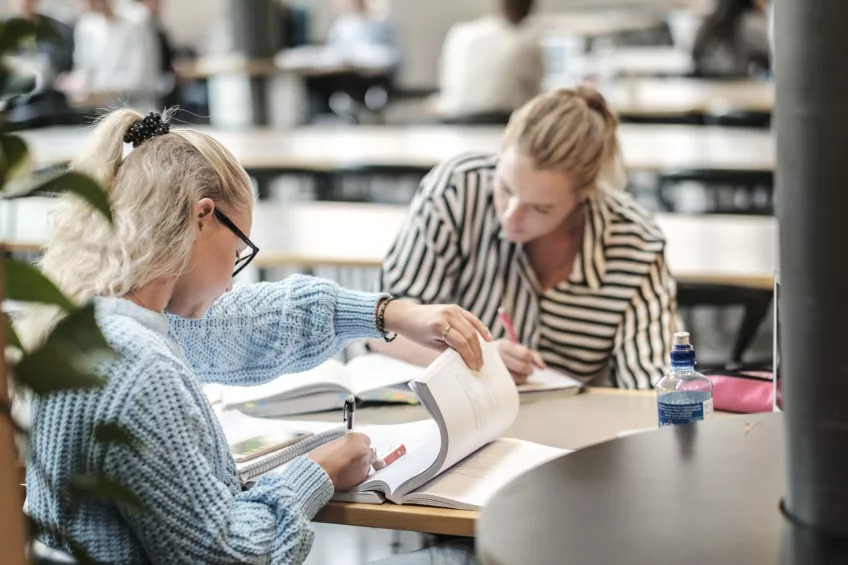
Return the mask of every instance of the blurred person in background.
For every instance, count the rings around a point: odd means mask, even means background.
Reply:
[[[499,0],[499,12],[473,21],[456,24],[448,32],[441,55],[439,112],[445,116],[478,115],[502,116],[504,124],[512,111],[520,107],[540,93],[545,72],[542,48],[539,39],[524,23],[533,10],[533,0]]]
[[[367,0],[336,0],[335,4],[338,14],[329,32],[327,44],[331,48],[366,65],[372,62],[375,66],[395,68],[400,64],[401,54],[394,25],[388,18],[371,13]]]
[[[58,86],[70,96],[79,101],[95,99],[99,103],[105,103],[104,99],[115,98],[129,104],[157,105],[156,96],[162,63],[160,45],[150,16],[136,9],[118,11],[112,0],[80,0],[81,13],[74,32],[74,62],[72,72],[62,78]]]
[[[320,58],[354,66],[352,70],[333,72],[309,78],[306,85],[310,93],[310,114],[312,119],[329,112],[350,122],[357,123],[368,116],[385,108],[394,89],[394,80],[402,58],[395,27],[388,17],[375,13],[367,0],[335,0],[335,9],[338,14],[329,31],[326,45]]]
[[[54,41],[38,40],[28,40],[17,54],[7,59],[7,65],[13,73],[23,76],[31,76],[34,81],[33,88],[30,92],[7,101],[5,108],[5,120],[19,127],[38,127],[59,124],[76,123],[76,113],[69,107],[65,95],[56,90],[54,84],[58,77],[72,69],[74,43],[73,38],[73,27],[42,12],[38,0],[11,0],[10,7],[13,17],[25,19],[51,27],[55,33]]]
[[[163,99],[162,104],[166,106],[174,106],[180,104],[179,89],[179,84],[182,80],[176,62],[177,54],[169,33],[161,17],[163,4],[163,0],[136,0],[135,6],[140,9],[138,16],[140,22],[149,26],[156,37],[158,45],[160,60],[160,67],[158,81],[158,89]]]
[[[766,0],[716,0],[714,11],[705,20],[698,31],[693,50],[693,57],[697,73],[702,76],[715,77],[744,77],[760,75],[769,70],[770,55],[767,8],[768,4]]]
[[[73,30],[72,26],[39,12],[39,0],[10,0],[10,7],[13,17],[36,21],[37,20],[47,24],[54,29],[59,37],[57,41],[50,41],[38,40],[31,43],[21,56],[35,55],[41,58],[47,63],[52,74],[49,80],[52,81],[56,74],[70,71],[73,63]]]

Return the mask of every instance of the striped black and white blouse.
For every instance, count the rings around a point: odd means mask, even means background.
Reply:
[[[497,157],[490,155],[464,155],[442,163],[427,175],[413,200],[407,220],[383,263],[379,282],[384,292],[425,303],[456,303],[478,316],[498,338],[506,335],[496,313],[502,305],[511,315],[519,338],[522,344],[538,351],[549,365],[588,382],[611,367],[618,388],[650,388],[662,377],[668,359],[676,317],[676,290],[664,258],[664,237],[648,213],[623,192],[601,190],[589,199],[587,223],[581,252],[577,255],[570,278],[543,292],[521,244],[512,243],[503,236],[494,205],[493,186]]]

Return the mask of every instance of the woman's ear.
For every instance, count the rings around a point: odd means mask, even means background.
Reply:
[[[202,198],[197,205],[197,211],[198,229],[202,230],[208,222],[212,220],[215,207],[214,202],[208,198]]]

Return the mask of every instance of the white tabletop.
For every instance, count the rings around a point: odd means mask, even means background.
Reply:
[[[770,82],[747,80],[725,81],[685,78],[625,78],[607,88],[602,89],[611,105],[619,114],[636,115],[675,116],[691,114],[712,114],[735,110],[771,112],[774,105],[774,85]]]
[[[395,236],[402,226],[408,212],[404,206],[369,204],[317,202],[285,203],[261,202],[256,206],[251,238],[261,250],[253,264],[262,267],[298,266],[303,267],[330,266],[364,268],[378,268]],[[672,273],[680,281],[722,283],[769,289],[778,262],[777,223],[774,217],[662,214],[656,218],[667,239],[666,255]],[[15,201],[15,211],[6,210],[0,225],[6,226],[0,235],[17,247],[36,247],[43,242],[47,232],[50,198]]]
[[[468,151],[497,152],[503,128],[484,126],[407,126],[311,126],[289,131],[266,129],[236,131],[198,128],[214,136],[230,149],[247,169],[265,168],[270,169],[296,168],[318,171],[327,171],[354,166],[393,165],[429,168],[446,159]],[[620,129],[620,140],[626,165],[633,170],[655,171],[682,168],[747,170],[774,170],[775,150],[773,135],[767,130],[692,126],[623,124]],[[77,155],[90,134],[85,128],[55,127],[22,132],[38,165],[51,165],[70,161]]]

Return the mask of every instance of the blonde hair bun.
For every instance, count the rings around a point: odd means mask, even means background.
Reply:
[[[600,180],[612,171],[620,168],[618,135],[618,120],[601,93],[587,85],[573,88],[562,88],[538,96],[516,111],[511,117],[503,139],[503,148],[514,147],[533,160],[536,167],[543,170],[557,170],[575,175],[577,184],[582,189],[590,190],[597,187]]]

